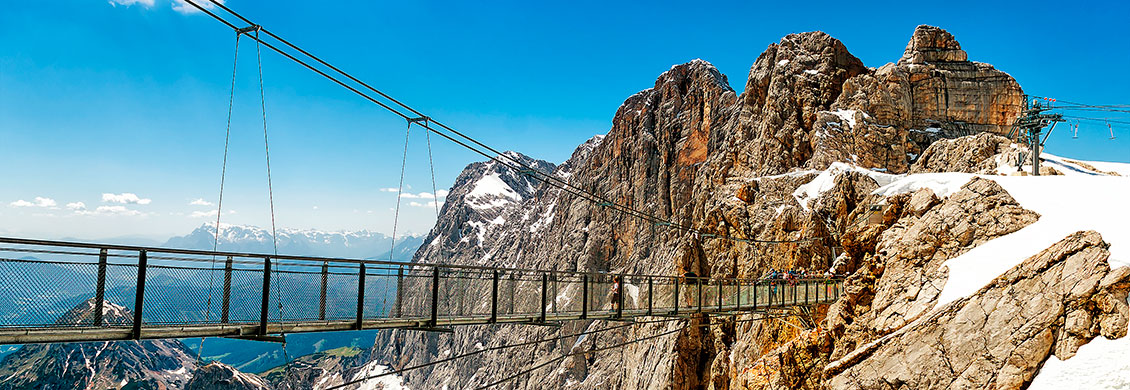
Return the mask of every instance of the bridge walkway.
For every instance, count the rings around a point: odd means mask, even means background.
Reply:
[[[192,250],[0,237],[0,278],[5,281],[0,297],[0,344],[76,342],[197,337],[233,337],[271,340],[279,334],[392,328],[447,331],[455,326],[493,324],[553,325],[563,321],[591,319],[631,320],[651,316],[729,315],[747,312],[832,303],[842,290],[842,279],[761,280],[726,278],[704,278],[526,269]],[[621,294],[611,293],[615,280],[621,281]]]

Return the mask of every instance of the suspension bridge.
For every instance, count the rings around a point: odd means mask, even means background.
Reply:
[[[490,324],[552,325],[569,320],[601,320],[636,321],[643,317],[685,317],[701,315],[729,315],[826,304],[836,300],[844,285],[840,278],[765,280],[471,266],[448,264],[247,253],[132,246],[0,237],[0,274],[6,285],[0,293],[0,344],[126,340],[198,337],[232,337],[281,342],[282,334],[373,329],[409,329],[446,332],[456,326]],[[237,57],[240,37],[255,41],[257,61],[262,46],[406,120],[410,132],[414,126],[452,142],[512,170],[610,212],[705,239],[719,239],[758,244],[788,244],[818,240],[814,238],[780,241],[755,239],[705,231],[636,208],[537,169],[428,116],[277,35],[214,0],[206,7],[194,1],[185,2],[235,31]],[[273,234],[275,224],[261,61],[258,70]],[[1100,106],[1066,102],[1063,110],[1125,112],[1127,105]],[[216,225],[218,235],[227,157],[226,139]],[[1066,119],[1104,121],[1114,138],[1110,123],[1124,124],[1114,119],[1062,116]],[[230,129],[236,75],[233,69],[227,133]]]
[[[643,317],[688,317],[700,315],[731,315],[831,303],[840,295],[842,280],[834,278],[779,280],[692,277],[490,267],[208,251],[71,242],[0,238],[0,274],[5,278],[4,301],[12,305],[0,318],[0,344],[103,341],[199,337],[230,337],[274,341],[281,334],[374,329],[408,329],[449,332],[453,326],[491,324],[553,325],[570,320],[615,320],[631,322]]]

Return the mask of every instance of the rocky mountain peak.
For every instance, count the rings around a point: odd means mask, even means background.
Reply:
[[[96,302],[95,298],[91,298],[75,306],[75,307],[60,316],[56,323],[63,325],[68,325],[93,324],[95,315]],[[103,303],[102,314],[103,322],[112,325],[127,325],[132,323],[133,319],[133,313],[125,307],[106,301]]]
[[[245,390],[263,390],[270,389],[270,386],[260,377],[243,373],[228,365],[217,362],[212,362],[201,367],[194,372],[192,378],[185,386],[185,390],[203,390],[222,389]]]
[[[968,56],[953,35],[942,28],[926,25],[919,25],[915,30],[898,64],[924,64],[938,62],[963,62],[968,60]]]
[[[29,344],[4,358],[0,365],[0,389],[40,388],[45,389],[110,388],[179,389],[187,382],[196,366],[195,354],[177,339],[80,343]],[[57,323],[71,325],[84,325],[93,323],[94,299],[90,299],[77,305],[58,319]],[[132,313],[125,308],[107,301],[103,308],[103,320],[109,324],[128,324],[132,322]]]

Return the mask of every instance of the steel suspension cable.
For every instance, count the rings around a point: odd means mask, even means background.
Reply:
[[[404,150],[402,158],[402,163],[398,188],[397,197],[394,214],[394,221],[391,240],[391,246],[389,256],[390,261],[392,260],[395,253],[395,245],[398,223],[399,212],[403,190],[403,185],[404,181],[407,155],[411,129],[413,121],[409,120],[408,123],[405,137]]]
[[[691,326],[683,325],[681,327],[671,330],[611,345],[582,351],[572,352],[550,359],[533,367],[523,370],[506,377],[482,386],[475,388],[478,390],[486,389],[506,382],[532,372],[543,367],[576,355],[592,353],[613,349],[661,337],[680,332]]]
[[[437,222],[440,216],[439,211],[439,196],[436,184],[434,168],[434,163],[431,144],[430,141],[430,131],[424,131],[427,145],[431,182],[432,186],[433,202],[436,214]],[[424,120],[425,124],[427,123],[426,117]]]
[[[494,154],[494,156],[476,147],[459,140],[427,124],[420,126],[455,143],[520,173],[529,174],[544,183],[586,200],[628,215],[675,229],[695,233],[702,233],[697,229],[689,226],[678,224],[612,201],[605,197],[577,187],[551,174],[539,171],[519,160],[509,156],[432,118],[428,117],[433,124],[442,128]],[[420,112],[351,75],[263,28],[215,0],[208,0],[214,5],[245,22],[254,26],[266,34],[311,59],[414,114],[420,117],[427,117]],[[254,36],[258,42],[303,66],[376,104],[381,107],[407,120],[412,117],[369,95],[283,50]],[[785,240],[770,240],[744,239],[722,234],[703,234],[707,237],[748,242],[775,243],[795,243],[812,241],[815,239]],[[229,27],[238,30],[236,26],[199,4],[188,2],[193,6]]]
[[[237,72],[239,43],[241,33],[237,33],[235,41],[235,50],[229,98],[229,104],[225,129],[224,153],[223,154],[220,186],[217,207],[217,213],[215,226],[213,252],[218,251],[218,245],[220,225],[220,219],[222,212],[223,195],[226,175],[226,165],[229,149],[231,122],[234,100],[234,92]],[[209,284],[206,307],[206,321],[210,322],[211,307],[214,284],[215,263],[216,257],[213,253],[211,261],[211,270],[209,273]],[[205,338],[201,337],[197,358],[197,362],[201,361]]]
[[[477,388],[477,390],[483,390],[509,381],[548,365],[572,356],[597,352],[618,348],[632,344],[657,338],[682,331],[688,328],[714,326],[723,324],[707,324],[690,325],[686,324],[679,328],[653,335],[599,348],[595,348],[583,351],[573,352],[554,358],[530,368],[521,371],[486,385]],[[738,323],[760,321],[774,319],[779,319],[782,317],[788,317],[791,315],[764,315],[763,317],[743,320],[734,320],[733,323]]]
[[[460,359],[488,352],[532,345],[586,335],[595,334],[637,325],[655,323],[678,321],[685,320],[682,318],[665,318],[665,319],[646,321],[641,321],[607,327],[595,330],[585,331],[564,335],[541,339],[522,342],[514,344],[505,344],[481,349],[442,359],[416,365],[393,371],[387,371],[383,373],[374,375],[369,375],[362,378],[352,380],[335,386],[329,387],[325,390],[332,390],[374,379],[386,376],[395,375]]]
[[[269,205],[270,211],[273,254],[278,257],[278,245],[276,219],[273,197],[273,186],[270,162],[269,146],[267,126],[267,116],[265,106],[265,86],[264,86],[259,34],[260,28],[255,26],[253,38],[256,42],[256,58],[260,91],[266,166],[268,185]],[[286,347],[286,335],[282,334],[281,348],[284,356],[285,367],[284,380],[289,380],[291,372],[291,362]],[[278,276],[278,280],[274,284],[277,309],[279,321],[283,321],[281,286],[282,278]],[[279,275],[279,265],[277,261],[273,263],[274,269],[273,275]]]

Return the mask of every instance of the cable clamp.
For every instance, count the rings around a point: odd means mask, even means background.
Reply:
[[[413,118],[406,118],[406,120],[410,123],[421,123],[419,122],[427,123],[430,119],[430,118],[426,116],[421,116],[423,117]]]
[[[252,25],[242,28],[240,28],[236,29],[237,35],[241,35],[246,33],[255,32],[259,31],[261,28],[261,26],[252,24]]]

